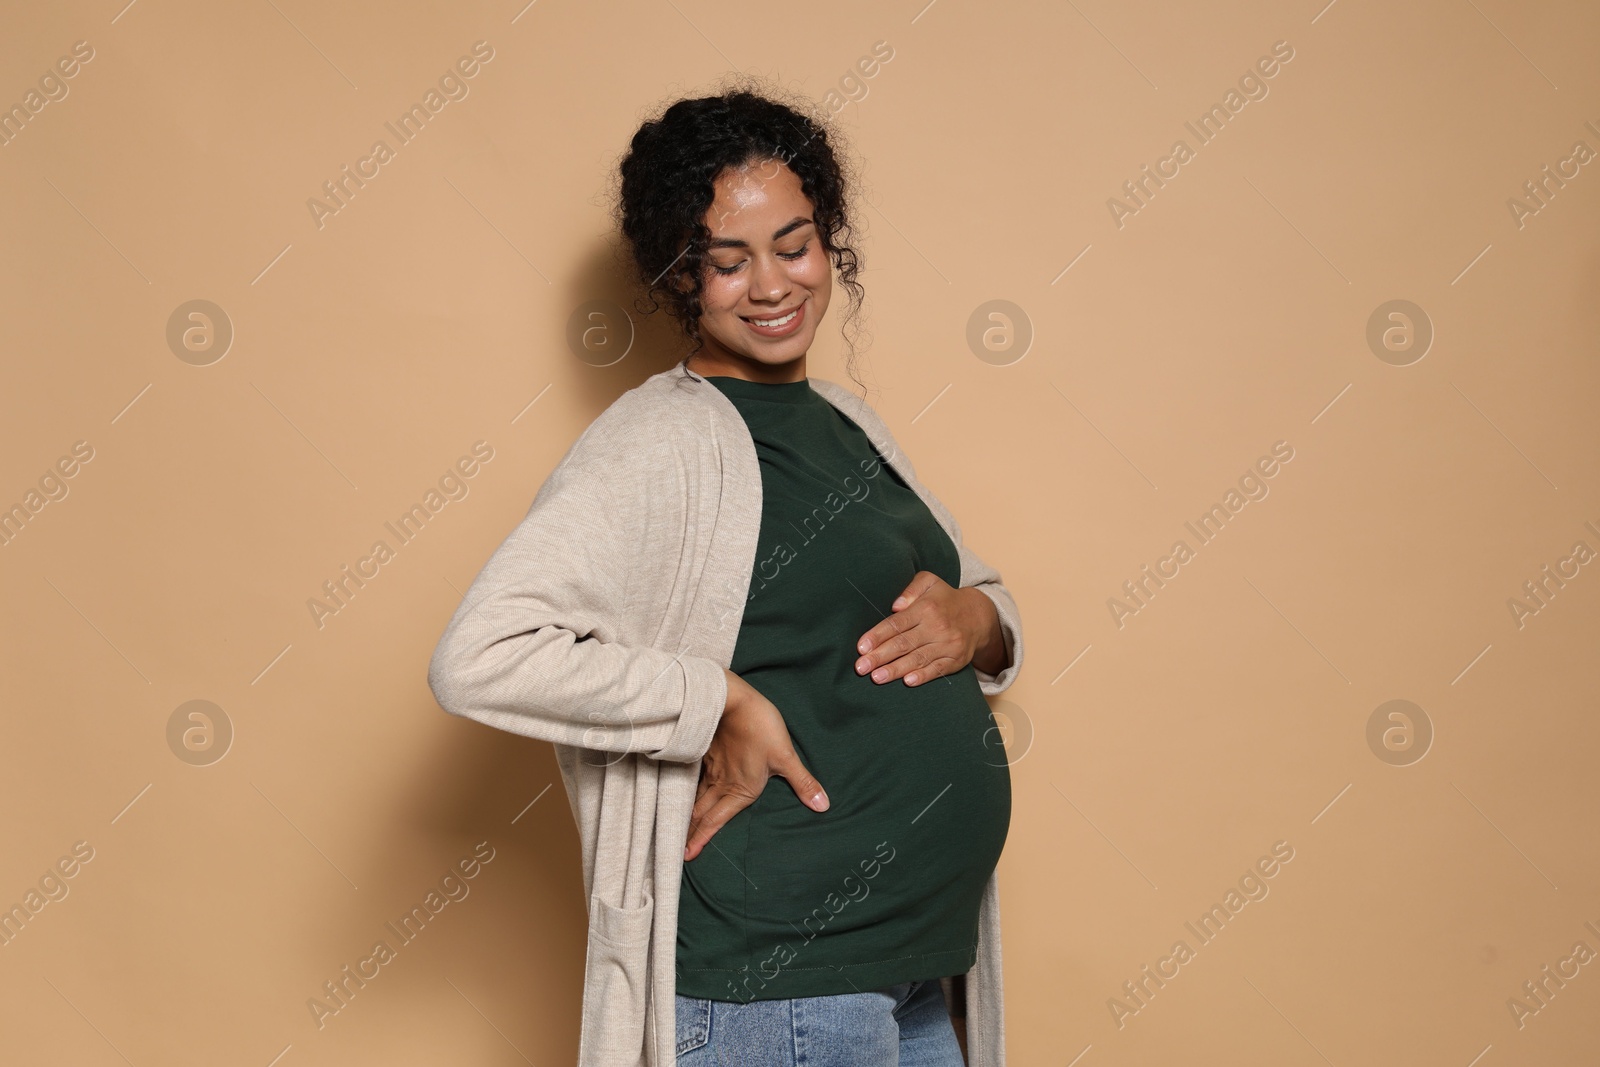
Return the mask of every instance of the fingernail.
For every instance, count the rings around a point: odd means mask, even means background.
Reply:
[[[811,799],[813,807],[817,810],[826,810],[829,806],[828,798],[820,791],[813,795]]]

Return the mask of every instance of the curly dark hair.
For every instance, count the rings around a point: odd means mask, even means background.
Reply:
[[[704,348],[699,326],[711,231],[704,221],[715,197],[714,180],[726,169],[778,160],[795,173],[812,205],[819,237],[850,297],[845,336],[849,348],[847,371],[862,386],[854,371],[860,311],[866,293],[857,279],[862,259],[852,245],[855,235],[848,201],[857,181],[841,136],[828,129],[823,110],[803,98],[792,98],[746,75],[736,75],[734,84],[716,95],[679,99],[640,125],[616,171],[621,183],[615,194],[613,213],[645,288],[646,306],[634,305],[641,314],[650,314],[664,304],[692,343],[689,357]]]

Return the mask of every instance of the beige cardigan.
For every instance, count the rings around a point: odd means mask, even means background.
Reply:
[[[496,728],[552,742],[580,837],[589,921],[578,1067],[670,1067],[675,1061],[675,950],[682,859],[700,768],[725,704],[726,683],[755,559],[761,514],[762,478],[751,435],[732,401],[698,375],[685,380],[682,362],[620,395],[576,440],[536,493],[528,512],[486,563],[444,631],[429,665],[428,681],[442,709]],[[960,586],[976,586],[995,602],[1010,662],[998,676],[977,672],[985,696],[1008,689],[1021,665],[1023,646],[1018,609],[999,574],[963,544],[954,517],[919,481],[879,415],[861,398],[830,381],[810,378],[812,388],[854,420],[949,533],[960,551]],[[1001,948],[997,882],[991,877],[981,905],[977,963],[967,976],[968,1059],[971,1067],[1002,1067],[1004,1060]]]

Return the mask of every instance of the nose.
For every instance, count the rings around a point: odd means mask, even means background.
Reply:
[[[780,261],[774,256],[765,256],[754,261],[749,290],[749,296],[752,301],[766,303],[779,303],[790,288],[789,278]]]

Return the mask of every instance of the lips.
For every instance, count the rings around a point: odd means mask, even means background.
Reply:
[[[758,320],[769,323],[783,319],[794,312],[799,310],[802,305],[796,305],[792,308],[769,315],[757,316],[740,316],[747,321],[754,323]]]
[[[752,317],[740,316],[746,323],[747,329],[756,336],[769,339],[778,340],[794,336],[803,328],[809,315],[807,301],[803,299],[800,304],[788,310],[761,317],[764,321],[770,322],[776,319],[788,319],[778,324],[765,326],[758,325]]]

